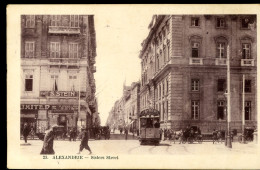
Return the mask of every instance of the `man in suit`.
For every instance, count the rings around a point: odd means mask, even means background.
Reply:
[[[89,136],[88,132],[84,126],[83,128],[82,126],[80,135],[81,139],[81,142],[78,154],[80,154],[83,150],[84,148],[88,150],[90,152],[89,154],[93,153],[92,152],[88,144]]]
[[[30,128],[28,124],[26,123],[25,122],[24,127],[22,132],[25,142],[26,144],[27,142],[27,138],[30,132]]]

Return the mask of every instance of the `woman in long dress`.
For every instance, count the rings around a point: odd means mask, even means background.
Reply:
[[[54,127],[53,125],[49,131],[48,130],[44,138],[43,146],[40,154],[55,154],[55,152],[53,148],[53,144],[55,135],[55,131],[56,131],[55,127],[57,127],[55,124]]]

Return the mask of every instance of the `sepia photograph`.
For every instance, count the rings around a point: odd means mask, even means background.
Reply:
[[[260,6],[256,5],[8,5],[7,10],[7,65],[8,69],[7,80],[7,132],[7,168],[37,169],[41,168],[90,169],[102,168],[106,169],[131,168],[137,169],[152,168],[168,169],[185,168],[193,169],[232,168],[260,168],[259,158],[258,125],[259,116],[257,112],[259,104],[258,91],[257,57],[259,53],[257,48],[259,13]]]

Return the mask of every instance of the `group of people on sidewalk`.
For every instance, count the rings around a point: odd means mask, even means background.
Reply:
[[[41,151],[40,154],[55,154],[55,152],[53,148],[53,145],[56,131],[57,129],[55,128],[59,126],[55,125],[53,125],[47,132],[45,135],[43,143],[43,146]],[[80,132],[79,137],[81,139],[81,143],[80,143],[78,155],[79,154],[83,151],[84,148],[89,151],[90,155],[92,152],[88,144],[89,136],[88,130],[84,127],[81,127],[81,134]]]

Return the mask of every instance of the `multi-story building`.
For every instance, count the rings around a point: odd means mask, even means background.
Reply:
[[[141,60],[142,71],[141,76],[140,103],[141,111],[146,108],[151,106],[159,110],[161,114],[161,127],[179,129],[189,125],[199,126],[205,132],[211,131],[214,127],[225,129],[226,125],[226,106],[227,100],[225,95],[227,80],[227,55],[230,55],[231,81],[231,128],[241,130],[242,110],[242,81],[243,73],[245,76],[245,118],[246,126],[256,126],[257,121],[256,70],[257,57],[256,26],[256,15],[154,15],[149,26],[150,30],[148,37],[142,42],[142,49],[139,56]],[[228,46],[230,50],[228,54]]]
[[[134,129],[138,129],[138,116],[140,108],[139,103],[139,97],[140,83],[138,82],[134,82],[129,86],[125,86],[124,84],[123,91],[123,96],[118,100],[117,100],[109,113],[106,124],[112,128],[116,128],[121,129],[127,127],[131,132],[133,128]]]
[[[140,110],[140,99],[139,95],[140,87],[140,82],[133,82],[131,85],[131,108],[129,116],[130,122],[129,120],[130,124],[129,122],[130,126],[130,129],[139,129],[139,119],[138,121]]]
[[[97,104],[95,96],[95,83],[94,74],[96,70],[95,66],[96,48],[94,21],[94,17],[90,15],[22,15],[21,18],[21,105],[21,126],[26,122],[31,124],[38,132],[43,132],[53,124],[63,125],[66,129],[73,127],[84,125],[91,128],[93,114],[97,113]]]

